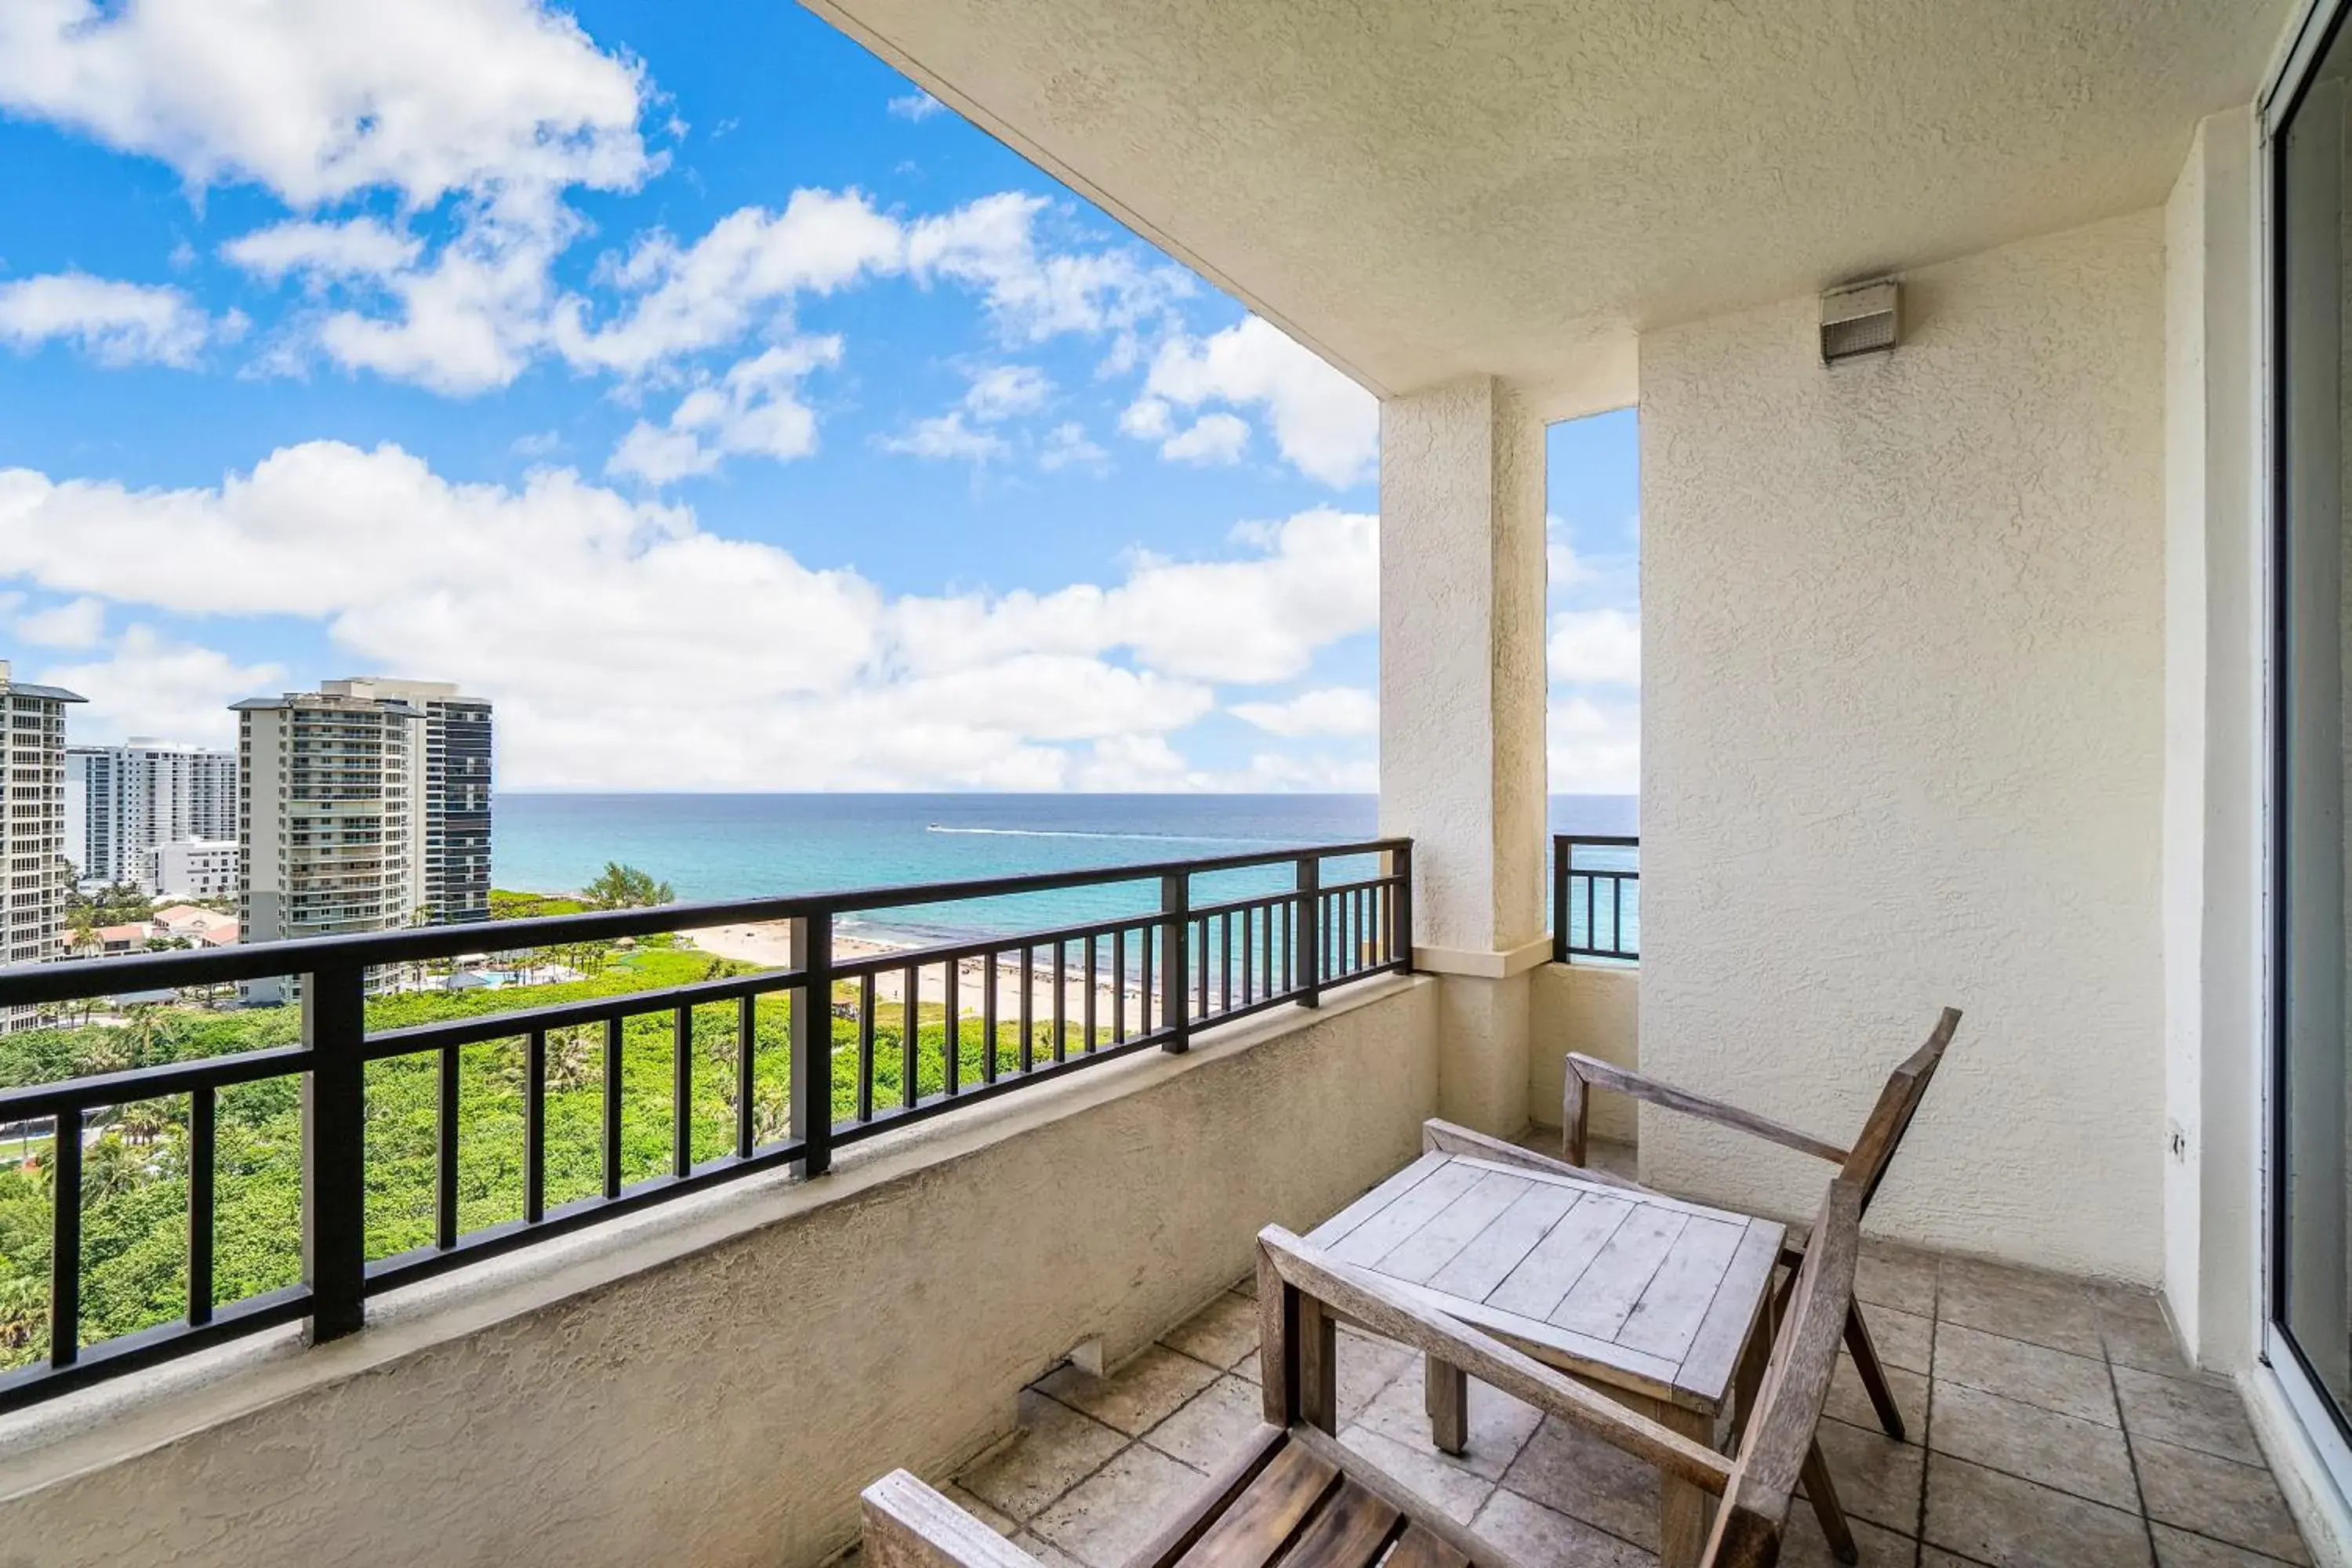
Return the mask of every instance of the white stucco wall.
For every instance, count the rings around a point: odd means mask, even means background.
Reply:
[[[906,1147],[846,1153],[822,1183],[752,1182],[721,1205],[650,1221],[635,1245],[486,1301],[467,1300],[242,1372],[161,1410],[125,1411],[93,1430],[0,1453],[0,1561],[53,1568],[499,1563],[801,1568],[853,1539],[856,1491],[899,1464],[937,1476],[1011,1429],[1018,1388],[1096,1336],[1113,1362],[1143,1346],[1247,1269],[1255,1230],[1273,1220],[1303,1229],[1413,1157],[1436,1091],[1433,982],[1377,981],[1334,995],[1320,1015],[1287,1010],[1202,1037],[1189,1057],[1139,1056],[933,1125]]]
[[[1532,1121],[1544,1127],[1557,1127],[1561,1120],[1565,1057],[1577,1051],[1627,1068],[1639,1068],[1640,968],[1548,963],[1531,973],[1529,1102]],[[1595,1094],[1588,1110],[1588,1131],[1595,1137],[1631,1143],[1637,1135],[1633,1102],[1621,1094]]]
[[[1640,1052],[1643,1069],[1845,1141],[1858,1129],[1886,1070],[1923,1038],[1942,1004],[1968,1017],[1869,1226],[1927,1245],[2153,1283],[2161,1273],[2164,1079],[2159,864],[2164,731],[2164,225],[2154,210],[1958,259],[1905,278],[1905,343],[1892,357],[1827,370],[1817,360],[1812,298],[1645,336],[1642,354],[1644,926]],[[1783,1212],[1811,1206],[1821,1167],[1645,1110],[1640,1129],[1643,1173],[1664,1185]]]

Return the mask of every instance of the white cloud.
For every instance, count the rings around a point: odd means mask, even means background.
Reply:
[[[1239,461],[1249,441],[1250,430],[1246,423],[1234,415],[1213,412],[1200,417],[1192,426],[1163,440],[1160,448],[1162,458],[1206,466],[1230,465]]]
[[[1263,320],[1254,316],[1202,340],[1180,333],[1162,344],[1148,374],[1141,398],[1129,410],[1129,432],[1152,439],[1166,434],[1170,405],[1191,409],[1213,401],[1265,411],[1282,458],[1306,475],[1339,489],[1370,479],[1378,457],[1378,405],[1372,395]]]
[[[904,268],[905,235],[896,220],[878,211],[862,192],[794,191],[781,214],[752,206],[731,213],[689,247],[659,233],[647,237],[609,271],[609,281],[635,298],[621,318],[600,327],[588,324],[586,301],[567,297],[551,324],[551,340],[560,354],[576,368],[637,375],[672,358],[732,342],[753,325],[762,310],[786,306],[800,292],[831,292],[868,276]]]
[[[1635,795],[1640,789],[1640,731],[1638,705],[1631,702],[1601,703],[1580,696],[1551,701],[1548,713],[1549,789],[1554,793]]]
[[[57,605],[47,610],[20,616],[14,623],[14,630],[19,638],[37,646],[67,648],[84,648],[97,646],[103,637],[104,606],[98,599],[85,595]]]
[[[1005,191],[981,198],[945,215],[918,220],[907,233],[908,264],[918,280],[950,279],[979,289],[1002,334],[1012,342],[1037,342],[1068,331],[1091,332],[1127,327],[1191,291],[1188,275],[1170,265],[1146,265],[1129,249],[1059,253],[1041,251],[1035,234],[1036,219],[1048,205],[1044,196]]]
[[[1006,440],[992,432],[971,428],[966,424],[964,411],[960,408],[938,416],[919,420],[901,435],[877,438],[880,448],[932,460],[963,460],[981,463],[1003,457],[1011,449]]]
[[[941,111],[946,107],[942,102],[926,91],[918,89],[912,93],[890,99],[886,105],[887,112],[894,117],[915,122],[922,121]]]
[[[22,114],[83,131],[120,149],[160,157],[198,185],[237,179],[261,183],[298,207],[329,203],[373,187],[389,187],[420,208],[449,193],[497,185],[632,187],[655,167],[636,128],[650,87],[636,63],[600,50],[570,16],[529,0],[254,0],[226,5],[205,0],[145,0],[126,5],[89,0],[16,0],[0,10],[0,102]]]
[[[681,399],[663,429],[640,419],[628,432],[605,467],[608,474],[635,476],[656,485],[713,470],[727,455],[761,455],[785,461],[810,455],[818,446],[814,414],[797,395],[800,379],[814,369],[838,364],[843,352],[840,337],[827,336],[780,344],[732,366],[714,384],[698,387]]]
[[[1231,709],[1234,715],[1261,729],[1283,737],[1374,735],[1378,731],[1378,700],[1369,689],[1341,687],[1312,689],[1283,702],[1241,702]]]
[[[394,273],[380,281],[398,304],[397,315],[386,317],[348,309],[330,314],[319,326],[318,342],[329,357],[346,369],[369,371],[454,395],[470,395],[506,385],[521,374],[545,339],[552,293],[548,269],[577,228],[579,219],[551,199],[478,207],[427,267]]]
[[[1371,517],[1314,510],[1283,521],[1238,559],[1180,563],[1139,556],[1122,583],[1024,595],[892,599],[852,571],[811,571],[778,547],[706,533],[688,510],[629,498],[562,469],[538,469],[519,486],[450,483],[408,452],[320,441],[282,449],[215,488],[153,490],[0,469],[0,563],[23,584],[186,616],[291,616],[313,620],[352,664],[395,666],[465,681],[499,703],[503,778],[509,784],[759,788],[1063,787],[1080,778],[1145,777],[1167,760],[1150,745],[1212,710],[1211,682],[1294,679],[1322,645],[1370,626],[1376,530]],[[284,676],[132,627],[106,659],[77,666],[62,682],[103,701],[106,724],[175,733],[235,698],[276,689]],[[661,734],[660,747],[614,745],[614,735]]]
[[[986,368],[974,376],[962,402],[974,418],[988,423],[1040,409],[1055,391],[1054,383],[1036,366],[1008,364]]]
[[[290,220],[241,236],[222,247],[222,255],[238,268],[272,282],[299,272],[317,283],[334,279],[374,277],[392,273],[411,266],[422,253],[422,243],[413,236],[396,231],[374,217],[363,216],[335,222]]]
[[[522,435],[510,443],[509,450],[519,456],[532,458],[548,456],[562,448],[564,443],[560,432],[551,429]]]
[[[1110,454],[1089,437],[1081,423],[1070,421],[1056,426],[1049,432],[1037,460],[1040,468],[1051,472],[1072,467],[1100,468],[1108,465]]]
[[[1558,514],[1547,514],[1546,529],[1548,587],[1555,591],[1580,585],[1598,577],[1596,570],[1578,554],[1567,535],[1568,526]]]
[[[1164,440],[1174,431],[1171,407],[1164,399],[1147,395],[1138,398],[1121,413],[1118,423],[1122,432],[1139,439]]]
[[[1547,650],[1549,679],[1559,682],[1601,682],[1639,684],[1641,652],[1638,616],[1624,610],[1605,608],[1561,613],[1551,617]]]
[[[209,341],[236,336],[247,323],[235,312],[216,323],[181,289],[167,286],[147,286],[100,279],[82,272],[65,272],[0,284],[0,339],[26,353],[50,340],[69,340],[100,363],[115,368],[149,362],[184,368],[192,365]]]
[[[134,734],[151,734],[217,744],[232,743],[235,729],[226,704],[243,698],[278,690],[286,671],[276,664],[241,665],[214,649],[168,640],[146,625],[131,625],[103,659],[46,668],[37,679],[43,683],[62,686],[88,699],[88,707],[75,710],[71,722],[78,736],[120,739]]]

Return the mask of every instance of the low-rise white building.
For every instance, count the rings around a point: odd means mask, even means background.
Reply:
[[[159,845],[148,852],[144,883],[159,897],[194,899],[235,898],[238,889],[239,849],[235,837],[220,839],[180,839]]]

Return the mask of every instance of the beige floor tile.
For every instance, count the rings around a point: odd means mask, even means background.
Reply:
[[[1937,1286],[1937,1264],[1932,1254],[1866,1241],[1858,1262],[1855,1296],[1866,1304],[1890,1309],[1925,1319],[1935,1314]]]
[[[1979,1568],[1969,1560],[1935,1547],[1923,1545],[1920,1549],[1919,1568]]]
[[[2137,1317],[2119,1317],[2102,1311],[2100,1320],[2103,1337],[2109,1359],[2118,1365],[2190,1381],[2228,1381],[2200,1373],[2185,1356],[2169,1325]]]
[[[959,1484],[951,1481],[940,1489],[949,1500],[1001,1535],[1010,1537],[1017,1533],[1021,1528],[1018,1523]]]
[[[1259,1388],[1229,1374],[1218,1379],[1150,1430],[1144,1440],[1161,1451],[1206,1474],[1215,1471],[1265,1420]]]
[[[1881,1421],[1851,1357],[1840,1355],[1826,1406],[1827,1414],[1862,1427],[1880,1427]],[[1883,1368],[1910,1441],[1917,1442],[1927,1417],[1929,1379],[1921,1373],[1889,1365]]]
[[[1538,1426],[1541,1415],[1533,1407],[1473,1378],[1469,1384],[1469,1440],[1466,1454],[1447,1459],[1491,1480],[1500,1478]],[[1379,1393],[1356,1417],[1360,1423],[1393,1440],[1410,1447],[1432,1447],[1432,1436],[1422,1379],[1400,1375]]]
[[[1951,1323],[2095,1359],[2105,1354],[2099,1320],[2085,1289],[2048,1276],[1967,1261],[1947,1259],[1938,1286],[1937,1314],[1939,1323]]]
[[[1030,1521],[1032,1532],[1070,1554],[1087,1568],[1119,1568],[1159,1528],[1195,1496],[1202,1479],[1192,1470],[1152,1448],[1133,1444]]]
[[[1928,1317],[1887,1307],[1864,1304],[1864,1319],[1883,1364],[1923,1373],[1930,1373],[1934,1321]]]
[[[2146,1526],[2137,1515],[1981,1468],[1938,1452],[1929,1460],[1926,1542],[1997,1568],[2144,1568],[2152,1562]]]
[[[1073,1365],[1062,1366],[1034,1385],[1038,1390],[1129,1436],[1139,1436],[1218,1377],[1215,1368],[1155,1343],[1107,1376],[1096,1377]]]
[[[1255,1300],[1227,1291],[1161,1339],[1162,1344],[1220,1368],[1230,1368],[1245,1357],[1254,1359],[1258,1342],[1257,1308]]]
[[[1656,1568],[1657,1557],[1581,1521],[1546,1508],[1506,1488],[1496,1488],[1472,1522],[1472,1528],[1511,1556],[1523,1568]]]
[[[1013,1519],[1025,1521],[1116,1453],[1125,1441],[1121,1435],[1079,1413],[1034,1392],[1024,1392],[1018,1415],[1022,1430],[1009,1445],[967,1469],[956,1479],[965,1489]]]
[[[1653,1552],[1658,1543],[1659,1482],[1656,1469],[1575,1426],[1554,1418],[1544,1420],[1502,1478],[1502,1485],[1555,1511],[1566,1513]]]
[[[2159,1568],[2278,1568],[2281,1560],[2255,1553],[2161,1524],[2152,1525]]]
[[[2135,1436],[2132,1445],[2150,1519],[2298,1564],[2309,1560],[2275,1483],[2266,1468],[2244,1465],[2168,1443]]]
[[[1801,1501],[1792,1508],[1779,1568],[1840,1568],[1810,1506]],[[1912,1568],[1916,1543],[1909,1537],[1859,1521],[1848,1521],[1859,1555],[1856,1568]]]
[[[2162,1298],[2158,1292],[2139,1287],[2110,1282],[2093,1282],[2087,1287],[2095,1304],[2103,1315],[2124,1321],[2137,1321],[2161,1324],[2166,1321]]]
[[[1932,1449],[2136,1513],[2140,1502],[2128,1451],[2121,1430],[1951,1383],[1937,1383],[1929,1443]]]
[[[1830,1418],[1822,1423],[1818,1438],[1841,1501],[1849,1514],[1901,1533],[1916,1530],[1926,1452],[1914,1443],[1896,1443],[1874,1428],[1867,1429]]]
[[[1244,1274],[1230,1287],[1231,1292],[1255,1302],[1257,1295],[1257,1277],[1255,1268],[1250,1271]]]
[[[1935,1373],[1939,1381],[1958,1384],[2110,1426],[2120,1425],[2107,1367],[2102,1360],[2070,1353],[1948,1323],[1937,1336]]]
[[[1341,1425],[1354,1420],[1389,1384],[1410,1372],[1414,1386],[1419,1387],[1422,1376],[1419,1352],[1343,1328],[1337,1334],[1337,1355],[1339,1365],[1338,1412]]]
[[[1446,1516],[1464,1524],[1473,1518],[1494,1489],[1495,1482],[1459,1465],[1425,1444],[1402,1444],[1362,1424],[1348,1426],[1340,1436],[1343,1443],[1434,1505]]]
[[[2150,1437],[2256,1466],[2265,1463],[2236,1390],[2226,1384],[2174,1379],[2127,1367],[2117,1367],[2114,1373],[2126,1426],[2135,1438]]]
[[[1012,1540],[1014,1545],[1039,1562],[1045,1568],[1087,1568],[1075,1559],[1050,1543],[1024,1531]]]

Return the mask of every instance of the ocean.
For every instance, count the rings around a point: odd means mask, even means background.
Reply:
[[[906,795],[500,794],[494,799],[494,885],[543,893],[575,890],[593,879],[609,859],[635,866],[672,885],[680,900],[722,900],[961,879],[1220,856],[1374,837],[1378,804],[1372,795]],[[1006,933],[1157,909],[1157,884],[1129,882],[1005,900],[876,911],[841,923],[845,931],[923,939],[974,932]],[[1633,833],[1636,802],[1632,796],[1554,795],[1548,811],[1552,832]],[[1290,886],[1289,871],[1280,868],[1197,879],[1197,902]],[[1360,870],[1335,861],[1323,873],[1328,881]]]

